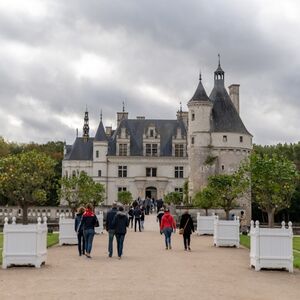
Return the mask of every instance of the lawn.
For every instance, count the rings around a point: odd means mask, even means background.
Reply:
[[[58,233],[49,233],[47,239],[47,246],[48,248],[58,243],[59,241],[59,237]],[[2,256],[3,240],[3,234],[0,234],[0,266],[2,263]]]
[[[293,249],[298,251],[294,251],[294,267],[299,268],[300,268],[300,237],[298,236],[293,238]],[[245,235],[241,235],[240,238],[240,244],[244,246],[249,249],[250,247],[250,237]]]

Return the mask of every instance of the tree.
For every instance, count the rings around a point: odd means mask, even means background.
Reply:
[[[5,141],[3,137],[0,136],[0,157],[4,157],[8,155],[10,151],[9,146],[9,144]]]
[[[168,204],[170,204],[179,205],[182,201],[182,194],[178,192],[171,192],[167,194],[164,197],[164,202]]]
[[[209,187],[205,187],[202,191],[197,192],[194,197],[193,202],[194,205],[203,209],[205,209],[206,217],[208,214],[208,209],[212,208],[214,205],[216,201],[216,194],[213,189]]]
[[[122,191],[118,192],[118,201],[122,203],[124,205],[128,205],[132,202],[133,198],[131,192],[129,191]]]
[[[293,162],[282,156],[264,154],[262,155],[252,154],[250,158],[249,169],[251,173],[251,184],[252,196],[261,209],[268,214],[268,223],[269,227],[274,227],[274,216],[279,211],[290,206],[292,196],[295,191],[297,183],[299,180],[299,175]]]
[[[189,190],[188,181],[187,179],[184,183],[183,188],[183,201],[185,205],[189,204]]]
[[[4,158],[0,159],[0,191],[3,196],[20,206],[23,210],[23,224],[28,224],[28,219],[27,210],[29,205],[42,205],[47,200],[47,191],[51,185],[51,180],[54,175],[55,160],[46,155],[35,150],[15,155],[10,155]]]
[[[223,208],[226,214],[226,219],[229,220],[229,213],[231,209],[238,207],[237,199],[244,193],[249,186],[249,181],[247,177],[245,172],[241,169],[232,174],[231,175],[227,174],[222,174],[216,175],[209,177],[208,181],[208,185],[209,189],[213,190],[215,195],[216,195],[215,206]]]
[[[88,176],[85,172],[80,172],[79,176],[65,177],[61,178],[60,183],[59,191],[58,191],[60,198],[66,201],[71,209],[73,218],[77,209],[80,205],[85,205],[88,203],[92,203],[94,207],[104,200],[104,187],[102,184],[94,182],[92,178]]]

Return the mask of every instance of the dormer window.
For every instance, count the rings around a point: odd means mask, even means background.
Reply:
[[[127,156],[127,144],[119,144],[119,156]]]
[[[159,156],[157,155],[158,153],[158,145],[156,144],[146,144],[146,156]]]
[[[150,129],[150,134],[149,135],[150,137],[154,137],[154,130],[152,129]]]
[[[223,135],[223,142],[227,142],[227,135]]]
[[[184,155],[184,144],[175,144],[175,157],[183,157]]]
[[[240,136],[240,143],[244,142],[243,141],[243,136]]]

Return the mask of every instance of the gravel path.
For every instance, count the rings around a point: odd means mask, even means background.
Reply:
[[[40,269],[30,268],[12,268],[5,270],[0,270],[0,300],[31,299],[68,299],[72,300],[79,299],[90,300],[107,299],[114,300],[123,299],[138,300],[151,299],[201,299],[205,300],[218,299],[281,300],[295,300],[300,299],[300,273],[297,269],[293,275],[283,271],[265,271],[257,272],[249,268],[249,253],[248,249],[222,248],[216,248],[212,246],[212,237],[205,237],[192,236],[192,252],[183,251],[182,237],[177,233],[172,236],[173,242],[173,250],[165,250],[162,236],[158,232],[158,226],[153,215],[146,218],[146,226],[145,231],[141,233],[130,230],[125,238],[124,257],[119,261],[114,254],[113,258],[107,258],[107,233],[96,236],[91,260],[78,256],[76,246],[54,246],[48,250],[47,264]]]

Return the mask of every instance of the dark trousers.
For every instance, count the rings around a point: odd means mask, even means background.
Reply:
[[[115,234],[115,230],[109,230],[109,237],[108,248],[109,256],[111,257],[113,254],[113,241]]]
[[[117,244],[118,257],[121,257],[123,253],[123,247],[125,236],[125,234],[116,234]]]
[[[133,228],[133,217],[129,216],[129,223],[131,228]]]
[[[78,249],[79,255],[85,254],[85,240],[83,232],[83,230],[82,230],[77,233],[78,243]]]
[[[141,233],[141,227],[140,218],[135,218],[135,224],[134,228],[136,232],[137,222],[139,226],[139,230]]]
[[[187,247],[190,247],[190,236],[192,235],[188,234],[183,234],[184,248],[187,249]]]

